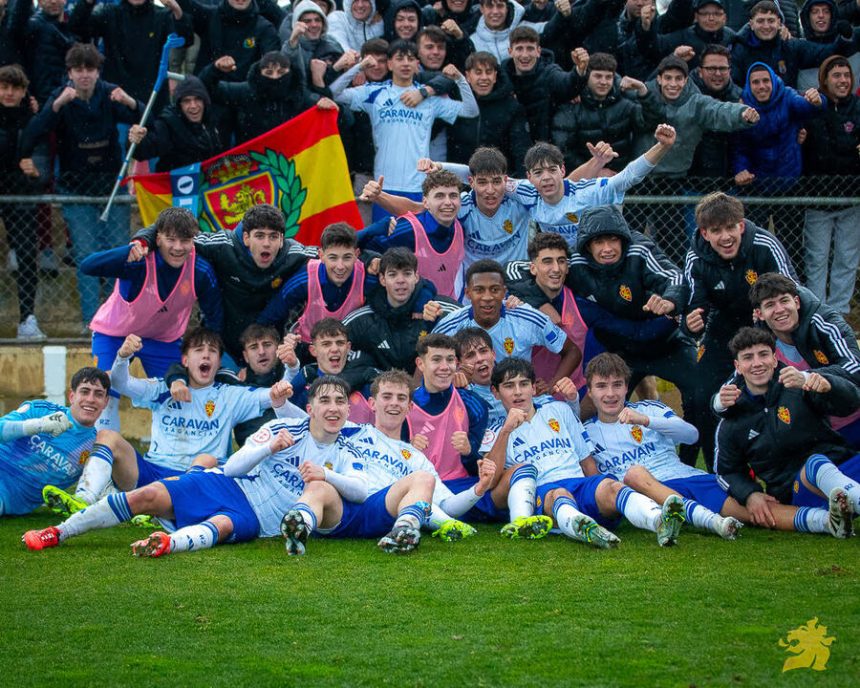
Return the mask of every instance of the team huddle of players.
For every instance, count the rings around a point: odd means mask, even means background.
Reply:
[[[746,220],[742,203],[722,193],[708,194],[696,207],[697,234],[681,272],[648,237],[630,228],[616,205],[675,142],[672,127],[659,126],[654,147],[613,178],[591,178],[613,153],[607,145],[594,146],[594,159],[568,176],[557,148],[537,143],[526,156],[529,181],[507,180],[504,157],[492,148],[477,149],[466,171],[422,159],[418,168],[426,173],[422,204],[386,194],[373,182],[364,193],[398,217],[359,232],[340,222],[327,227],[314,251],[284,238],[283,215],[270,205],[251,208],[235,232],[197,236],[195,219],[183,209],[168,209],[130,245],[93,256],[118,283],[91,323],[96,367],[80,369],[72,379],[68,408],[34,400],[0,419],[0,514],[28,513],[45,501],[67,520],[22,536],[29,550],[45,549],[89,530],[151,516],[164,528],[131,545],[138,556],[154,556],[283,534],[290,554],[303,554],[309,537],[376,537],[383,551],[406,552],[417,547],[423,526],[445,541],[474,535],[470,521],[499,521],[507,538],[540,538],[556,528],[568,537],[603,548],[619,544],[613,531],[623,516],[636,527],[654,531],[660,546],[675,544],[684,522],[733,540],[744,524],[849,537],[860,508],[860,350],[844,320],[798,284],[784,249],[772,234]],[[152,444],[144,457],[119,433],[118,394],[152,410]],[[682,395],[684,419],[657,400],[626,401],[640,382],[652,374],[675,383]],[[185,330],[196,298],[209,326]],[[138,379],[128,373],[134,356],[154,378]],[[694,468],[700,449],[708,471]],[[461,174],[472,190],[460,193]]]

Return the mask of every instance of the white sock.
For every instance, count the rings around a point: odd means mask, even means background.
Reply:
[[[838,487],[845,490],[855,514],[860,512],[860,485],[842,472],[826,457],[822,455],[813,455],[807,462],[804,469],[807,480],[823,492],[826,501],[832,489]]]
[[[510,514],[510,521],[514,522],[518,517],[528,517],[534,515],[537,469],[531,464],[522,464],[515,469],[511,475],[509,491],[507,501]]]
[[[827,509],[804,507],[799,507],[794,518],[794,527],[797,532],[820,533],[829,534],[829,513]]]
[[[293,510],[298,511],[303,516],[305,524],[306,524],[311,532],[314,532],[317,528],[317,518],[310,506],[303,502],[298,502],[294,505]]]
[[[182,528],[170,534],[170,553],[203,549],[213,547],[218,541],[218,529],[211,521],[204,521],[202,523]]]
[[[120,433],[119,397],[115,397],[111,393],[108,398],[108,403],[96,423],[96,430],[112,430]]]
[[[722,521],[722,517],[694,500],[684,498],[684,506],[687,522],[697,528],[714,532],[719,534],[719,527]]]
[[[100,499],[102,494],[110,484],[112,480],[112,471],[114,458],[111,450],[108,446],[101,444],[95,444],[76,488],[75,496],[88,504],[93,504]]]
[[[618,493],[616,500],[616,509],[635,527],[656,532],[662,517],[661,507],[651,499],[625,486]]]
[[[574,525],[574,520],[585,515],[576,508],[576,503],[569,497],[563,496],[555,499],[553,506],[553,516],[558,528],[567,536],[574,539],[578,539],[576,529]]]
[[[73,514],[64,522],[58,526],[60,542],[90,530],[110,527],[131,519],[133,515],[128,505],[127,494],[123,492],[109,496]]]

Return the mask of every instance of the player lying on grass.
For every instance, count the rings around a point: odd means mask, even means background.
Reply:
[[[373,381],[369,403],[374,415],[374,423],[347,428],[345,432],[364,461],[369,487],[369,498],[359,505],[343,499],[331,485],[318,482],[308,483],[298,503],[283,517],[282,532],[287,540],[287,552],[292,555],[303,554],[310,533],[331,537],[382,537],[378,544],[383,551],[402,553],[415,549],[420,541],[420,527],[426,524],[438,527],[437,533],[446,541],[474,535],[474,528],[452,518],[465,514],[483,499],[489,499],[489,487],[495,474],[495,464],[480,461],[478,480],[473,486],[456,495],[443,484],[430,461],[419,450],[401,439],[403,425],[412,402],[410,379],[406,373],[394,370],[382,373]]]
[[[631,371],[619,356],[605,352],[592,359],[586,369],[588,388],[597,410],[597,416],[583,424],[595,449],[594,459],[601,474],[612,474],[637,491],[659,502],[674,494],[682,495],[687,522],[698,528],[714,532],[726,539],[734,539],[744,523],[753,523],[752,515],[721,487],[716,476],[682,463],[676,452],[674,445],[694,441],[698,434],[696,428],[675,415],[669,407],[657,401],[625,403]],[[837,502],[832,502],[830,512],[824,509],[774,504],[771,508],[777,529],[832,534],[837,537],[844,536],[841,511]]]
[[[551,515],[557,527],[569,538],[607,549],[621,542],[608,528],[616,526],[622,514],[636,527],[656,532],[660,546],[674,545],[684,521],[683,502],[677,495],[670,495],[661,506],[611,477],[600,475],[593,457],[594,450],[582,425],[566,404],[555,401],[535,405],[535,375],[532,366],[524,360],[511,358],[497,364],[492,377],[492,387],[507,411],[506,419],[488,428],[485,458],[507,466],[530,465],[536,473],[536,503],[546,515]]]
[[[728,493],[749,510],[753,523],[776,528],[777,522],[773,507],[778,503],[817,507],[836,502],[842,515],[831,514],[831,518],[842,521],[846,537],[854,530],[852,520],[860,511],[860,457],[829,424],[828,415],[852,413],[860,406],[860,389],[847,376],[825,372],[802,372],[777,362],[775,338],[768,330],[744,327],[728,343],[741,381],[731,394],[721,389],[722,404],[727,408],[718,427],[716,472]],[[749,476],[751,469],[765,487]]]
[[[53,483],[66,488],[75,483],[92,448],[96,435],[95,423],[107,404],[110,382],[108,374],[93,367],[85,367],[77,371],[71,378],[68,407],[43,400],[26,401],[16,410],[0,418],[0,515],[19,515],[31,512],[42,504],[42,491],[46,484]]]
[[[220,463],[229,455],[232,429],[235,424],[260,416],[268,407],[281,405],[292,390],[288,383],[280,382],[267,390],[225,385],[213,381],[220,364],[223,345],[218,335],[201,327],[185,333],[182,346],[182,363],[188,370],[191,401],[185,404],[171,399],[166,383],[160,379],[137,379],[129,376],[129,360],[142,346],[140,338],[130,334],[120,348],[111,371],[111,382],[115,390],[130,397],[134,404],[152,409],[151,446],[144,458],[120,434],[110,430],[103,430],[98,433],[92,452],[73,496],[53,486],[45,487],[44,496],[49,506],[60,513],[68,514],[96,502],[111,482],[120,490],[127,491],[167,477],[183,474],[200,454],[210,455]]]
[[[165,554],[207,548],[223,542],[238,542],[277,535],[283,514],[291,508],[301,494],[305,482],[330,481],[342,495],[358,503],[367,497],[367,481],[359,455],[340,434],[348,410],[347,389],[344,383],[336,378],[323,377],[312,383],[308,396],[308,419],[301,421],[271,421],[257,432],[255,445],[247,445],[228,460],[223,469],[195,470],[159,480],[129,492],[112,494],[75,513],[58,526],[26,532],[21,539],[31,551],[57,546],[67,539],[94,529],[110,527],[129,520],[135,515],[148,514],[176,527],[173,533],[156,532],[132,545],[134,555],[158,557]]]

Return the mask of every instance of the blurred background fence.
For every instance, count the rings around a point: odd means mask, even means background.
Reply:
[[[743,187],[736,187],[731,179],[697,178],[674,179],[650,177],[630,191],[624,203],[624,214],[631,226],[652,236],[674,262],[682,267],[690,236],[695,232],[694,205],[704,194],[718,189],[737,196],[746,204],[746,216],[755,223],[774,232],[785,246],[800,276],[804,279],[804,230],[809,210],[841,217],[855,243],[860,243],[860,177],[833,177],[770,179]],[[26,297],[27,287],[35,287],[35,312],[41,330],[51,339],[85,337],[79,302],[74,252],[66,221],[70,212],[80,217],[89,207],[96,216],[107,202],[103,180],[98,180],[99,196],[50,194],[0,197],[0,218],[3,226],[0,232],[0,338],[15,338],[19,319],[19,293]],[[134,196],[120,195],[115,202],[130,213],[121,212],[122,234],[130,236],[142,226]],[[848,321],[856,331],[860,331],[860,302],[854,289]],[[105,232],[103,224],[91,219],[91,232]],[[104,285],[102,293],[104,299],[110,285]]]

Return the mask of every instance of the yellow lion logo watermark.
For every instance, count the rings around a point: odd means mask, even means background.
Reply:
[[[816,617],[799,627],[788,632],[785,639],[780,638],[778,645],[792,655],[785,660],[782,671],[784,672],[796,669],[808,668],[817,671],[824,671],[830,655],[830,646],[835,640],[835,636],[827,636],[827,627],[818,624],[818,618]]]

